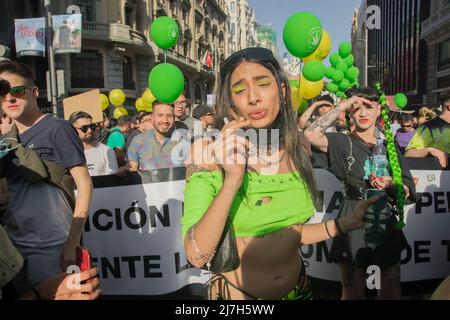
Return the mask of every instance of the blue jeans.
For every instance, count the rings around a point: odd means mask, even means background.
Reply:
[[[42,248],[26,247],[16,245],[16,247],[22,255],[24,259],[24,264],[21,270],[12,281],[13,285],[19,296],[23,294],[46,279],[50,278],[60,272],[60,255],[65,244],[60,245]]]

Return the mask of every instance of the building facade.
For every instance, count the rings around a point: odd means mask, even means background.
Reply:
[[[255,13],[253,9],[249,7],[247,0],[226,0],[229,16],[228,24],[229,32],[229,53],[232,53],[248,47],[253,47],[258,46],[256,26],[257,26]]]
[[[422,29],[421,38],[425,41],[427,46],[426,57],[427,68],[426,79],[425,103],[428,105],[437,105],[439,102],[439,94],[444,90],[450,87],[450,0],[430,0],[430,10],[429,17],[422,24]]]
[[[352,28],[351,39],[354,57],[355,57],[355,66],[359,68],[360,72],[359,78],[358,80],[360,85],[368,86],[368,81],[367,72],[369,68],[367,63],[368,57],[367,43],[368,45],[368,31],[366,23],[366,19],[367,5],[366,1],[362,1],[360,8],[356,9],[355,10],[352,20]]]
[[[258,25],[256,29],[258,41],[258,46],[266,48],[272,51],[275,56],[279,58],[279,55],[276,43],[277,43],[276,38],[276,32],[274,28],[270,25]]]
[[[421,23],[428,17],[427,12],[428,0],[366,0],[368,9],[374,8],[379,15],[380,21],[379,28],[372,26],[367,29],[367,67],[368,85],[373,86],[379,81],[387,95],[394,95],[399,92],[405,93],[408,97],[410,106],[419,106],[424,103],[423,99],[425,91],[426,75],[426,44],[420,37],[421,33]],[[363,22],[361,28],[365,27]]]
[[[64,71],[65,97],[96,88],[107,94],[113,89],[118,88],[123,89],[127,97],[125,106],[132,108],[136,99],[146,90],[149,71],[156,63],[167,61],[175,64],[183,71],[186,81],[186,95],[192,104],[206,102],[206,95],[212,92],[220,63],[228,55],[227,36],[227,10],[224,0],[52,0],[51,5],[51,14],[65,14],[68,6],[73,5],[79,6],[82,14],[82,52],[75,54],[59,54],[55,56],[56,68]],[[15,60],[14,27],[14,19],[40,17],[44,16],[43,2],[31,0],[6,0],[0,2],[0,10],[6,13],[6,19],[1,19],[0,40],[0,55],[5,48],[10,48],[10,58]],[[165,15],[176,19],[180,29],[180,37],[178,43],[164,54],[151,40],[149,34],[151,22],[158,17]],[[41,90],[39,104],[44,111],[50,111],[50,104],[46,98],[46,78],[45,73],[48,69],[47,58],[37,57],[22,57],[18,59],[24,62],[32,68],[38,85]]]
[[[153,19],[166,15],[171,17],[176,20],[180,29],[180,37],[178,42],[174,48],[167,50],[166,55],[167,62],[173,63],[179,66],[185,75],[186,86],[185,93],[188,100],[193,104],[206,103],[207,95],[213,92],[216,77],[219,71],[221,61],[225,59],[228,54],[227,20],[228,16],[227,8],[225,0],[153,0],[153,4],[155,9],[153,13]],[[158,56],[158,61],[164,61],[164,52],[159,49]]]

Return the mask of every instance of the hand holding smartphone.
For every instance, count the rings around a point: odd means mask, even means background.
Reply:
[[[77,264],[80,269],[80,273],[91,269],[92,267],[92,258],[90,250],[82,246],[77,246],[76,251],[76,255],[77,261],[76,259]],[[92,279],[86,281],[86,283],[88,283],[92,282]],[[93,293],[93,291],[89,291],[88,293]]]

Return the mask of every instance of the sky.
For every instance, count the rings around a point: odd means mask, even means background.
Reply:
[[[332,47],[331,52],[337,51],[338,47],[341,42],[351,40],[351,23],[354,10],[360,6],[362,0],[248,0],[249,6],[255,10],[256,20],[259,24],[272,24],[277,33],[277,46],[281,57],[287,51],[283,43],[283,28],[285,23],[290,16],[301,11],[307,11],[316,15],[321,21],[323,27],[330,35],[332,42]]]

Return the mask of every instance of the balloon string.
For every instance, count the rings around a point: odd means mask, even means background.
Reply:
[[[167,63],[167,53],[165,49],[164,52],[164,63]]]
[[[298,85],[297,100],[298,106],[295,107],[298,109],[301,104],[301,99],[303,99],[300,88],[301,88],[301,84],[302,68],[302,60],[300,60],[299,67],[299,76]]]

